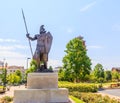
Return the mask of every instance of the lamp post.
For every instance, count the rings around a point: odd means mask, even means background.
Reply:
[[[32,58],[27,58],[27,64],[26,69],[28,69],[28,60]]]

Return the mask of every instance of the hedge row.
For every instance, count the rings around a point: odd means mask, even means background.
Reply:
[[[71,95],[85,102],[86,103],[120,103],[119,101],[115,99],[111,99],[110,97],[106,96],[103,97],[102,95],[93,93],[82,93],[75,91],[77,92],[70,92],[70,96]]]
[[[5,96],[1,98],[0,99],[0,103],[12,103],[13,99],[13,97]]]
[[[0,93],[4,93],[6,89],[4,86],[0,86]]]
[[[59,82],[58,84],[59,88],[68,88],[69,90],[69,92],[77,91],[80,92],[97,92],[98,90],[97,86],[93,84],[81,83],[75,83],[63,82]]]

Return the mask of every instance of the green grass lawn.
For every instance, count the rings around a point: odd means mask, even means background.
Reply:
[[[81,100],[73,96],[68,96],[76,103],[86,103],[82,101]]]

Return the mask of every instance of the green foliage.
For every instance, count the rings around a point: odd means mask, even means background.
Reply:
[[[17,70],[15,73],[17,76],[22,77],[22,74],[20,70]]]
[[[14,85],[18,84],[22,81],[21,80],[20,76],[19,76],[14,73],[10,74],[7,76],[8,83]]]
[[[32,72],[36,71],[37,67],[37,64],[35,60],[32,60],[30,63],[30,68],[29,68],[31,71]]]
[[[5,86],[0,86],[0,93],[4,93],[6,89]]]
[[[104,78],[104,69],[103,69],[103,66],[100,64],[99,63],[95,66],[95,68],[94,68],[94,75],[98,79],[98,82],[104,82],[100,80],[101,78]],[[100,78],[100,79],[99,79]],[[104,79],[103,79],[104,80]]]
[[[26,73],[29,74],[27,73],[35,72],[37,68],[37,64],[35,60],[32,60],[30,64],[30,68],[28,69],[27,69]]]
[[[97,81],[100,83],[103,83],[104,82],[104,78],[100,77],[100,79],[99,77]]]
[[[63,67],[65,70],[65,79],[69,81],[72,81],[79,82],[79,81],[84,79],[85,75],[89,74],[91,69],[91,61],[87,55],[86,45],[85,47],[84,42],[82,39],[78,38],[74,38],[74,39],[69,41],[69,42],[66,46],[66,51],[65,49],[66,54],[63,59]]]
[[[71,95],[70,98],[76,103],[86,103],[82,101],[81,100]]]
[[[60,87],[58,88],[68,88],[69,90],[69,92],[77,91],[80,92],[97,92],[98,90],[97,86],[93,84],[85,83],[78,83],[64,82],[59,82],[58,86]]]
[[[4,86],[0,86],[0,89],[6,88]]]
[[[108,81],[112,79],[112,75],[111,71],[105,71],[105,77],[106,81]]]
[[[31,60],[30,64],[30,68],[26,70],[25,75],[26,73],[24,80],[25,78],[25,82],[26,81],[28,73],[31,73],[36,71],[37,69],[37,64],[35,60]]]
[[[86,103],[120,103],[120,102],[114,99],[109,98],[111,97],[105,96],[103,98],[103,96],[99,94],[89,93],[82,93],[75,91],[77,92],[70,92],[70,96],[71,95],[85,102]]]
[[[58,80],[60,81],[64,81],[65,79],[64,75],[65,75],[64,69],[62,68],[60,68],[58,72]]]
[[[11,103],[9,102],[13,101],[13,97],[5,96],[0,99],[0,103]]]
[[[115,81],[119,81],[119,76],[120,74],[116,71],[112,71],[112,80]]]
[[[15,76],[16,75],[20,78],[20,82],[22,82],[22,74],[20,70],[18,70],[15,72]]]
[[[7,72],[7,71],[4,67],[2,70],[2,74],[0,74],[0,77],[3,84],[5,87],[5,85],[7,82],[6,78]]]
[[[53,67],[51,65],[48,69],[52,71],[53,71]]]
[[[89,78],[90,82],[95,83],[96,83],[97,79],[92,71],[91,74],[90,73]]]
[[[21,83],[23,79],[22,76],[22,74],[20,70],[18,70],[14,73],[9,73],[11,74],[7,75],[7,81],[9,85],[17,85]]]

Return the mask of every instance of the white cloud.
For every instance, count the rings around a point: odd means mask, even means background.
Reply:
[[[20,49],[27,49],[29,47],[25,45],[20,45],[16,44],[18,45],[13,45],[13,47]]]
[[[0,45],[0,59],[1,61],[4,57],[6,60],[5,62],[7,62],[9,66],[10,65],[14,65],[23,66],[26,68],[26,63],[25,63],[27,55],[27,54],[20,53],[20,51],[29,48],[25,45],[16,44],[12,45],[8,46],[9,45],[5,46]]]
[[[104,47],[100,46],[94,45],[92,46],[87,46],[87,48],[92,49],[100,49]]]
[[[0,51],[4,51],[13,50],[15,48],[12,46],[4,46],[0,45]]]
[[[0,38],[0,42],[12,42],[13,43],[18,42],[18,40],[12,39],[6,39]]]
[[[112,26],[112,30],[115,31],[120,31],[120,24],[115,24]]]
[[[17,49],[27,49],[28,47],[28,46],[16,44],[17,45],[14,45],[10,46],[12,45],[6,46],[0,45],[0,50],[3,51],[8,51],[9,49],[9,51]]]
[[[90,8],[96,4],[96,1],[93,2],[86,5],[82,8],[81,7],[80,12],[84,12],[88,10]]]
[[[0,51],[0,58],[4,57],[5,58],[23,58],[27,56],[18,52],[10,51]]]

